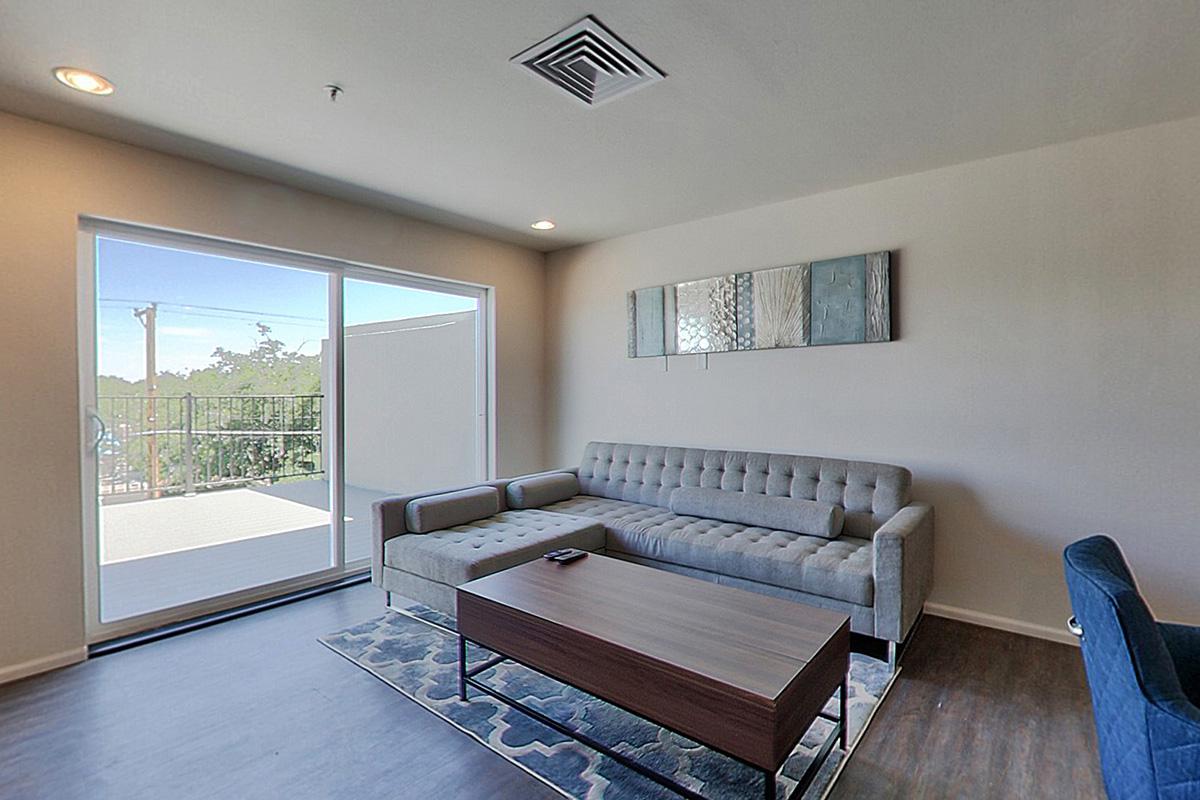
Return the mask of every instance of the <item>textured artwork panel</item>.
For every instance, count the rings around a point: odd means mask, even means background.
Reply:
[[[755,349],[754,301],[754,273],[746,272],[736,274],[736,310],[737,350],[743,350]]]
[[[866,258],[866,342],[876,342],[891,341],[890,296],[890,255],[887,251],[868,254]]]
[[[736,349],[736,277],[732,275],[683,283],[676,285],[677,349],[679,354],[723,352]]]
[[[811,343],[815,345],[857,343],[866,341],[866,257],[862,255],[811,263],[811,296],[812,300]]]
[[[636,291],[629,291],[627,294],[627,353],[628,357],[633,358],[638,356],[636,342]]]
[[[753,288],[754,348],[759,349],[806,346],[809,342],[810,321],[811,317],[809,291],[810,269],[808,264],[792,266],[755,272]]]
[[[664,286],[664,337],[665,354],[674,354],[678,353],[677,344],[677,287],[673,285]]]

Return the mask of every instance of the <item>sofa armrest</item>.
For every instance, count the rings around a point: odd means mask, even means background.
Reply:
[[[899,511],[876,531],[873,542],[875,637],[902,642],[919,615],[931,588],[933,575],[934,513],[932,506],[924,503],[911,503]]]

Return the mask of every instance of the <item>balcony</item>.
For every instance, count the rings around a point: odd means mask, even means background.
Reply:
[[[329,569],[333,562],[330,529],[330,490],[324,460],[324,397],[320,395],[185,395],[179,396],[106,396],[98,398],[98,412],[104,428],[99,447],[101,617],[108,622]],[[347,484],[345,491],[346,561],[365,559],[370,553],[370,504],[390,492]]]

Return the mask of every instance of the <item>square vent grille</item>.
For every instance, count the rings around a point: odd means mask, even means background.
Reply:
[[[589,106],[598,105],[663,79],[666,75],[596,19],[590,15],[513,57],[511,62],[525,67]]]

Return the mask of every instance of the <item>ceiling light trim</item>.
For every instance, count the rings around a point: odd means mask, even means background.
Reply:
[[[59,83],[70,89],[95,96],[109,96],[113,94],[116,86],[110,80],[95,72],[81,68],[65,65],[53,67],[52,74]]]

